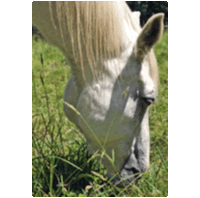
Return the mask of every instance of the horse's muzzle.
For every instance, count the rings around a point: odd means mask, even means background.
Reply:
[[[141,178],[141,176],[140,172],[142,172],[144,171],[142,167],[139,166],[138,161],[135,157],[135,155],[133,154],[131,154],[128,160],[125,164],[123,168],[122,168],[120,172],[120,176],[118,176],[114,177],[111,181],[113,183],[118,187],[132,186],[131,185],[136,181]]]

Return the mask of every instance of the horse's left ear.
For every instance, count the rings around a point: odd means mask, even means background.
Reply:
[[[136,50],[135,52],[136,58],[138,61],[142,61],[144,57],[148,52],[156,43],[161,37],[163,32],[163,23],[164,15],[163,13],[159,13],[154,15],[146,22],[146,23],[142,30],[137,39],[136,46]]]

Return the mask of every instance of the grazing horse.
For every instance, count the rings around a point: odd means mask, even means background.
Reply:
[[[122,181],[126,185],[130,184],[134,179],[134,174],[140,172],[145,171],[149,165],[150,139],[148,117],[148,106],[157,98],[159,80],[158,69],[155,55],[152,48],[161,37],[163,30],[163,13],[153,15],[141,29],[139,21],[140,13],[131,11],[125,2],[119,1],[104,2],[98,1],[52,2],[40,1],[36,1],[32,3],[33,13],[33,24],[35,24],[49,42],[58,47],[66,57],[71,67],[72,75],[67,84],[64,93],[64,111],[67,117],[82,131],[86,138],[89,149],[91,153],[104,150],[106,153],[103,158],[103,163],[106,167],[108,176],[112,182],[120,186]]]

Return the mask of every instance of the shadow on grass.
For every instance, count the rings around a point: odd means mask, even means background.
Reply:
[[[56,155],[48,156],[50,155],[45,156],[43,152],[40,157],[33,158],[33,179],[32,177],[33,183],[33,194],[36,195],[38,194],[38,189],[42,194],[44,196],[50,194],[55,194],[60,196],[64,195],[69,196],[68,192],[73,192],[77,195],[83,193],[83,189],[85,190],[87,185],[88,186],[95,181],[101,184],[102,182],[101,178],[91,173],[97,172],[98,173],[102,173],[103,169],[102,167],[96,159],[91,159],[92,156],[90,155],[86,144],[83,142],[81,146],[76,140],[75,150],[70,149],[70,147],[67,155]]]

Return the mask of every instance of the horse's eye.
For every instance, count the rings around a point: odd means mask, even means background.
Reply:
[[[145,102],[146,103],[149,105],[154,102],[155,98],[142,98]]]

